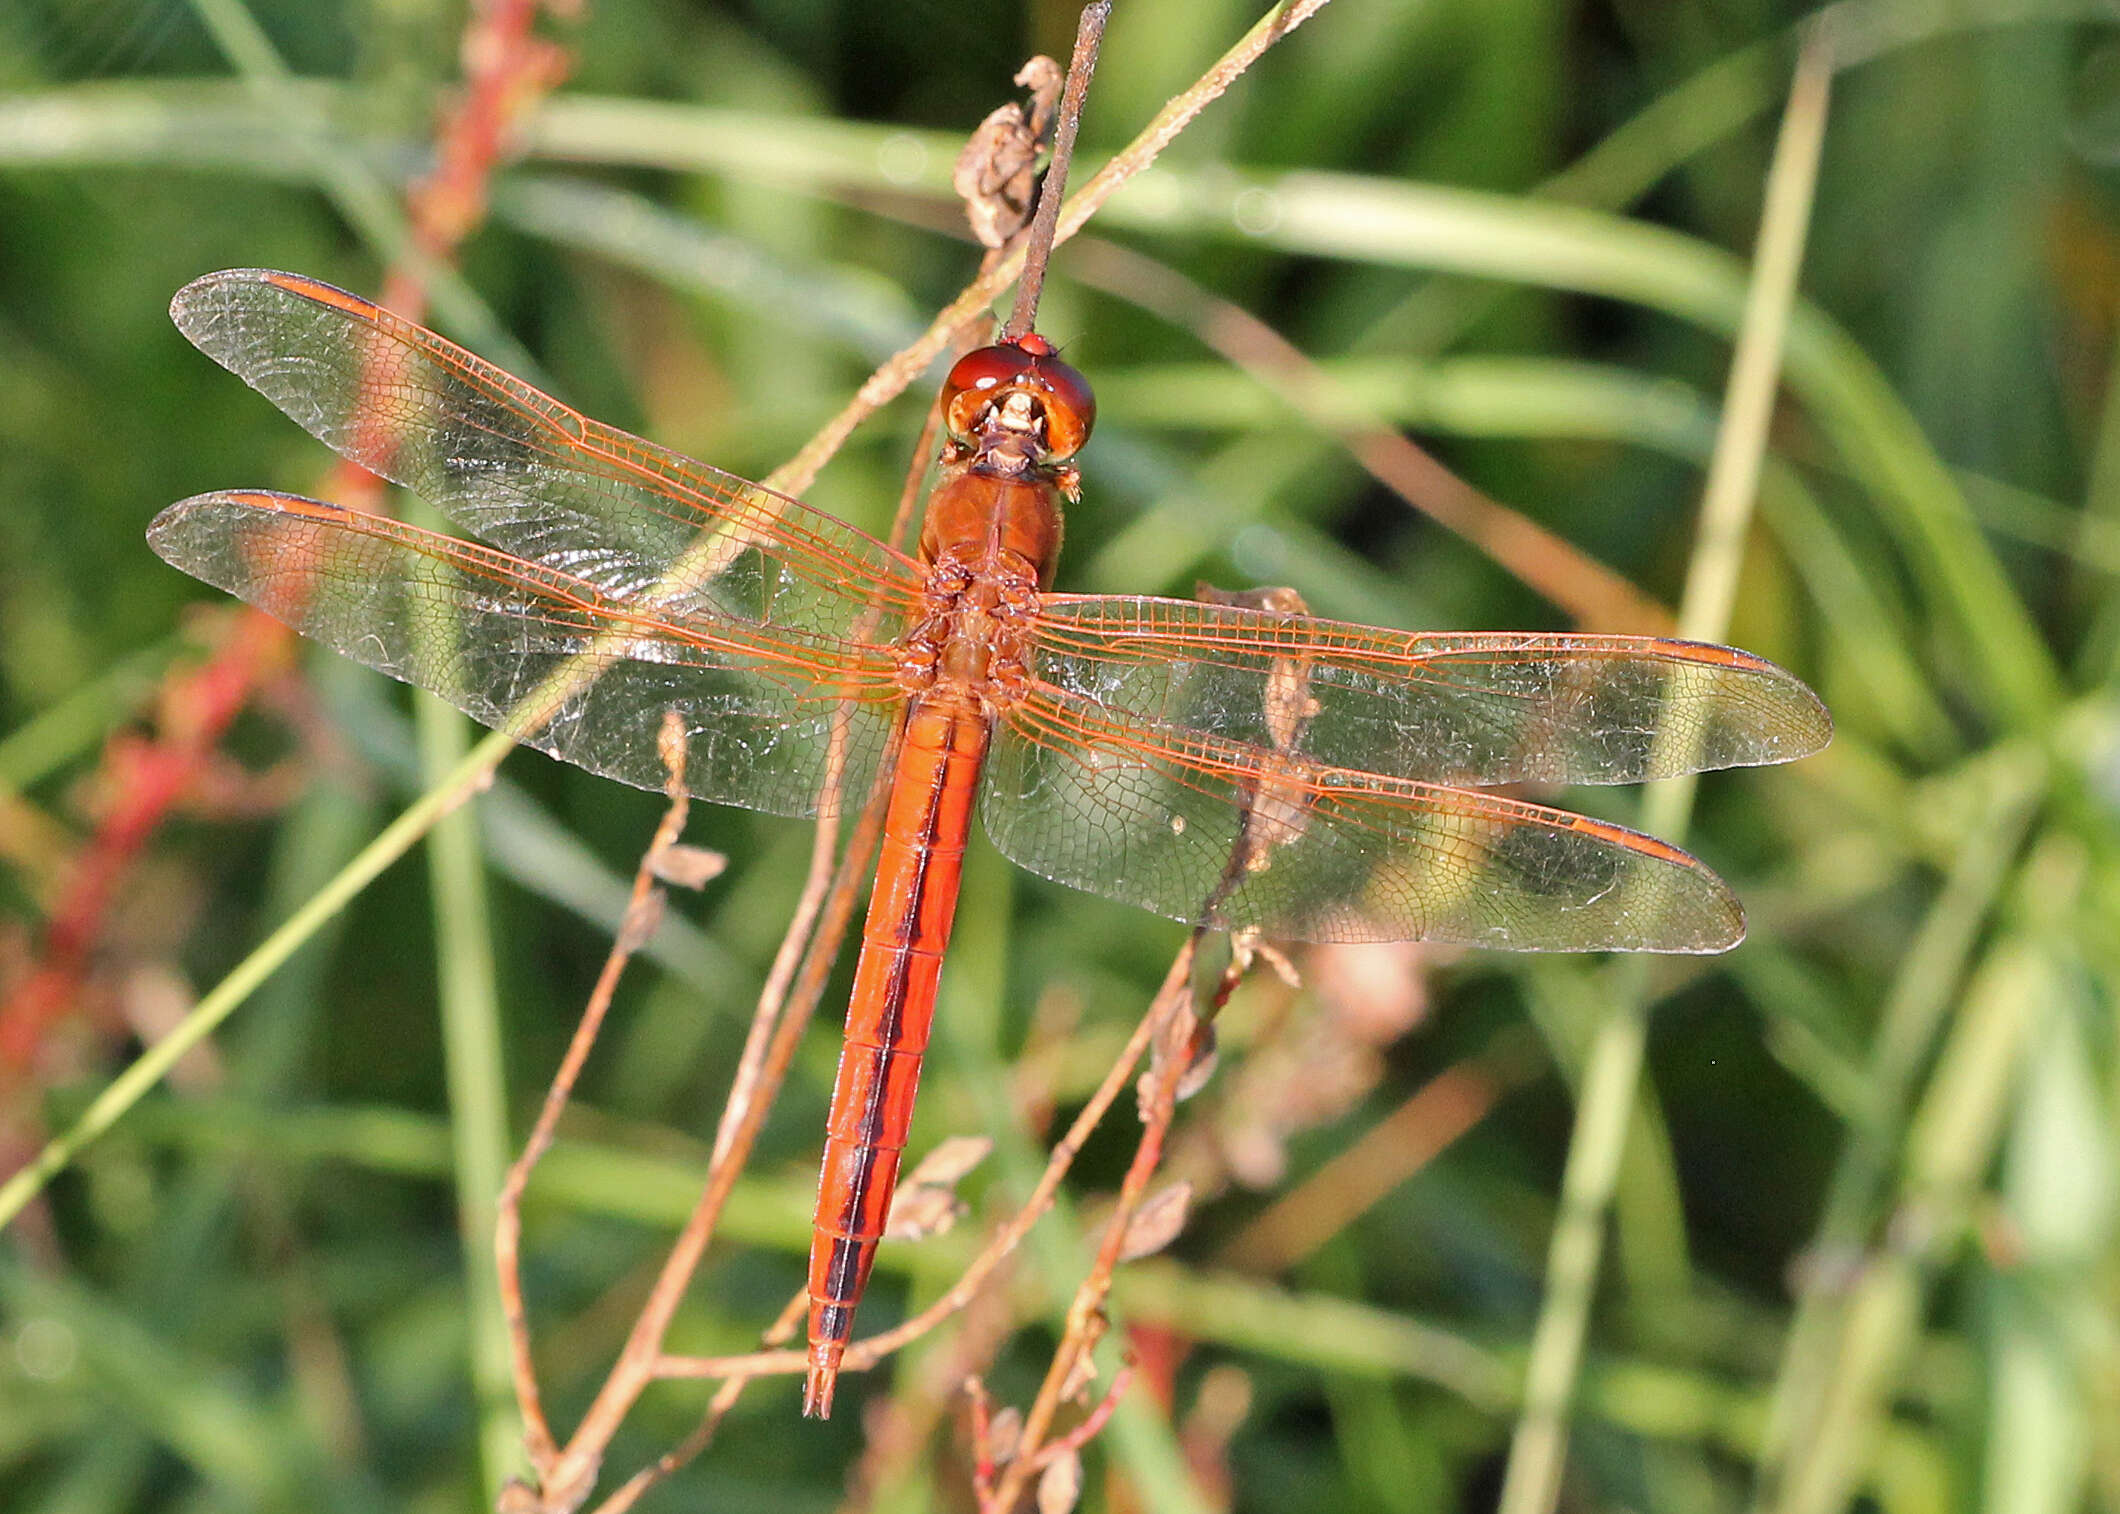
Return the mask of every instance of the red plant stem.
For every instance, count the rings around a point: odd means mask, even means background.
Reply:
[[[145,742],[129,731],[113,737],[104,752],[95,788],[113,801],[70,869],[45,927],[35,965],[0,1004],[0,1089],[26,1075],[54,1025],[79,1008],[109,910],[140,853],[212,761],[221,736],[289,644],[290,632],[258,611],[236,613],[218,651],[204,666],[172,673],[158,698],[163,714],[159,739]],[[467,26],[463,47],[468,88],[437,131],[437,166],[409,195],[414,242],[430,255],[448,256],[483,218],[490,175],[514,123],[566,72],[566,51],[533,35],[531,27],[545,0],[483,0]],[[341,463],[327,492],[352,508],[374,508],[381,482],[355,466]],[[405,269],[393,269],[386,278],[383,303],[413,319],[425,303],[424,292]]]
[[[173,676],[162,691],[162,739],[148,742],[128,733],[113,738],[105,753],[99,789],[112,797],[93,837],[75,859],[46,924],[38,964],[0,1007],[0,1084],[27,1074],[50,1028],[78,1005],[107,912],[131,867],[171,807],[187,793],[212,760],[218,741],[285,644],[285,629],[261,615],[247,614],[231,621],[219,653],[205,665]]]

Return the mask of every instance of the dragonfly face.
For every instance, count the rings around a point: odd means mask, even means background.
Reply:
[[[1810,690],[1771,663],[1735,649],[1650,637],[1393,631],[1317,619],[1276,604],[1049,593],[1061,516],[1096,409],[1086,382],[1034,335],[959,360],[943,393],[949,440],[916,560],[806,505],[585,417],[446,341],[359,298],[297,275],[241,269],[197,280],[172,305],[184,334],[344,456],[423,495],[485,545],[262,490],[201,495],[164,510],[148,537],[164,558],[368,665],[424,688],[548,753],[644,788],[664,784],[656,736],[672,710],[687,734],[687,785],[699,797],[787,815],[819,813],[889,764],[893,781],[827,1140],[812,1258],[810,1412],[826,1413],[904,1145],[974,807],[999,850],[1037,874],[1191,923],[1307,940],[1427,939],[1519,950],[1725,951],[1743,936],[1742,912],[1722,882],[1686,852],[1630,830],[1491,792],[1514,782],[1620,783],[1805,756],[1829,740],[1831,720]]]

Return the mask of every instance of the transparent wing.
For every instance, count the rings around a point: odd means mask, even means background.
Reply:
[[[1831,736],[1830,716],[1810,689],[1771,662],[1731,648],[1662,638],[1511,633],[1403,633],[1291,614],[1161,598],[1052,595],[1041,606],[1034,657],[1037,677],[1121,717],[1258,745],[1284,746],[1323,765],[1453,785],[1488,785],[1519,781],[1625,783],[1688,772],[1792,760],[1822,748]],[[1276,686],[1292,679],[1308,690],[1294,709]]]
[[[919,595],[921,572],[911,560],[827,514],[582,415],[455,345],[367,301],[315,280],[266,270],[230,270],[198,279],[175,296],[171,316],[188,339],[345,457],[420,494],[473,534],[519,557],[551,566],[614,596],[828,635],[847,635],[871,616],[888,640]]]
[[[636,786],[659,790],[667,782],[656,741],[666,709],[678,711],[687,737],[687,787],[700,798],[785,815],[811,815],[841,792],[864,796],[895,717],[899,697],[887,652],[873,645],[713,616],[623,604],[579,577],[380,517],[294,496],[257,492],[202,495],[170,506],[149,526],[148,541],[163,558],[369,667],[439,695],[480,721],[561,759]]]
[[[1091,701],[1048,687],[1004,711],[985,777],[982,818],[996,846],[1019,865],[1048,878],[1190,923],[1317,941],[1421,939],[1517,950],[1632,950],[1703,953],[1725,950],[1743,937],[1743,914],[1715,874],[1679,849],[1618,826],[1502,797],[1323,764],[1311,758],[1194,731],[1122,727]]]

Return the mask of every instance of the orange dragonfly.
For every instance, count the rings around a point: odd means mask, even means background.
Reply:
[[[299,275],[241,269],[200,278],[175,296],[172,318],[187,337],[343,456],[424,496],[487,546],[291,495],[255,491],[208,493],[168,507],[148,531],[161,556],[373,668],[422,687],[551,755],[646,789],[665,784],[656,732],[674,710],[687,738],[686,784],[699,798],[792,817],[818,814],[889,767],[891,790],[826,1139],[810,1271],[808,1413],[826,1414],[904,1150],[975,802],[997,849],[1033,873],[1203,927],[1314,941],[1417,939],[1519,950],[1721,952],[1742,939],[1743,913],[1724,883],[1688,853],[1631,829],[1481,790],[1512,783],[1621,783],[1806,756],[1830,738],[1828,712],[1793,675],[1738,649],[1652,637],[1391,631],[1240,604],[1050,592],[1062,514],[1095,413],[1089,385],[1034,334],[959,359],[943,389],[947,442],[914,557],[813,508],[583,416],[438,336],[356,296]]]

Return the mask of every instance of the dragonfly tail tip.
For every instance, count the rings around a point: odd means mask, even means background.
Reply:
[[[804,1394],[803,1412],[806,1417],[824,1419],[830,1416],[839,1367],[839,1351],[832,1348],[827,1356],[826,1342],[813,1345]]]

